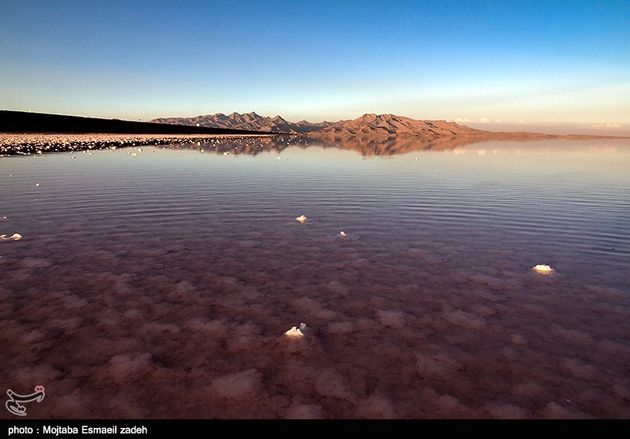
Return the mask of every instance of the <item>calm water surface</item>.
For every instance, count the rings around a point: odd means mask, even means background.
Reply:
[[[583,142],[547,141],[527,143],[489,142],[443,150],[366,157],[355,150],[313,146],[245,154],[227,143],[216,149],[145,148],[134,157],[135,149],[0,158],[0,234],[22,233],[22,241],[0,242],[0,389],[28,393],[37,383],[46,386],[46,400],[29,404],[29,415],[42,417],[630,417],[630,142],[612,141]],[[282,334],[302,321],[307,325],[304,338],[290,339]],[[549,264],[557,271],[549,277],[531,272],[535,264]],[[310,218],[304,225],[294,221],[301,213]]]

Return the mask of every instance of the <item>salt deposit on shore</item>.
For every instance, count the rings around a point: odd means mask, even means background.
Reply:
[[[180,135],[170,134],[45,134],[32,134],[28,133],[18,134],[0,133],[0,155],[18,155],[39,154],[53,152],[90,150],[147,145],[185,144],[198,145],[216,140],[271,137],[267,135],[214,135],[184,134]]]

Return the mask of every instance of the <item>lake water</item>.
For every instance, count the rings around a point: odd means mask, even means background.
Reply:
[[[156,147],[0,158],[0,234],[21,233],[23,240],[0,242],[0,389],[29,394],[38,383],[46,387],[45,401],[27,404],[30,417],[224,417],[433,417],[630,417],[630,141],[491,142],[424,150],[422,145],[376,149],[262,144],[244,149],[237,141],[188,149]],[[289,338],[283,333],[304,321],[304,337]],[[531,271],[536,264],[549,264],[556,272],[546,276]],[[294,219],[303,213],[309,219],[302,225]]]

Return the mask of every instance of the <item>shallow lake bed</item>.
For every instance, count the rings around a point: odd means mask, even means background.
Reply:
[[[21,234],[20,241],[0,242],[0,341],[3,347],[0,384],[23,392],[39,384],[46,386],[46,400],[28,409],[36,417],[332,417],[475,417],[630,417],[630,226],[630,141],[488,142],[436,150],[405,148],[405,154],[369,155],[373,151],[335,145],[247,146],[226,140],[219,144],[189,148],[159,146],[0,159],[0,234]],[[283,333],[304,321],[304,337],[288,338]],[[531,269],[545,263],[554,270],[547,276]]]

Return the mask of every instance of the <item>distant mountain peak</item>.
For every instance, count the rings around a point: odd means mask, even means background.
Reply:
[[[443,137],[474,136],[484,132],[445,121],[417,120],[407,117],[389,114],[366,113],[356,119],[336,122],[315,132],[317,136],[342,138],[353,137],[364,138],[406,136],[412,136],[427,139]]]
[[[197,125],[207,127],[238,129],[253,131],[261,131],[281,133],[296,133],[309,132],[323,127],[323,124],[312,124],[306,121],[295,123],[289,122],[279,115],[272,117],[262,116],[253,111],[251,112],[242,114],[234,112],[226,116],[222,113],[200,116],[189,118],[184,117],[166,118],[155,119],[154,122],[163,123],[189,125]]]

